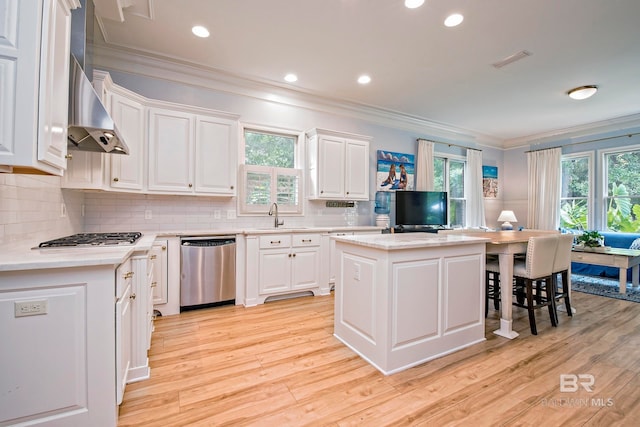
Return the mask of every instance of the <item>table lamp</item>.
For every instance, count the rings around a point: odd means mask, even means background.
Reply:
[[[509,210],[503,210],[500,214],[497,220],[499,222],[503,222],[503,223],[501,227],[502,230],[513,230],[513,226],[510,221],[517,222],[517,219],[513,211]]]

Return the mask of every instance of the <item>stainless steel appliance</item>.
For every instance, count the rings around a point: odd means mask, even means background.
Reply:
[[[55,239],[40,243],[38,247],[33,249],[44,248],[75,247],[115,246],[124,245],[133,245],[143,234],[139,232],[116,232],[114,233],[80,233]]]
[[[180,311],[235,302],[236,286],[235,265],[236,245],[234,236],[220,236],[216,237],[183,238],[181,244],[181,271],[180,294]]]

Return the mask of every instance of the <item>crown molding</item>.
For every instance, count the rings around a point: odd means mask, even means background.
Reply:
[[[192,64],[177,60],[169,60],[146,53],[101,45],[93,45],[93,61],[96,68],[138,75],[217,91],[310,110],[354,118],[397,129],[416,132],[418,137],[440,138],[457,143],[463,142],[474,146],[478,144],[502,149],[503,141],[490,136],[386,109],[329,97],[270,81],[263,81],[233,73]]]

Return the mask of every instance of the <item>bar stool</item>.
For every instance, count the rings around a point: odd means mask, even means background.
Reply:
[[[530,327],[532,335],[537,335],[537,330],[534,310],[547,306],[552,326],[557,327],[557,315],[556,311],[554,285],[552,279],[552,273],[559,235],[553,235],[530,237],[528,241],[526,256],[524,261],[517,260],[514,264],[514,277],[516,285],[516,292],[523,290],[526,296],[526,303],[520,303],[517,297],[513,304],[528,309]],[[534,284],[536,284],[536,293],[534,301]],[[545,290],[545,298],[542,297],[542,290]]]
[[[563,298],[565,306],[568,316],[572,316],[571,304],[570,303],[569,280],[568,273],[571,262],[571,253],[574,237],[572,234],[560,234],[552,271],[552,278],[556,301],[558,301]],[[558,287],[558,274],[561,274],[562,290],[560,291]]]
[[[488,317],[489,301],[493,301],[495,310],[499,310],[500,306],[500,283],[499,276],[500,272],[499,267],[499,263],[496,257],[487,256],[485,267],[485,317]]]

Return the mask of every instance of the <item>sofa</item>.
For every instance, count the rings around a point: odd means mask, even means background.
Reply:
[[[608,267],[604,266],[572,262],[571,265],[571,270],[573,274],[577,274],[595,276],[614,278],[619,279],[619,269],[615,267]],[[632,244],[635,240],[640,238],[640,233],[603,232],[599,232],[604,236],[604,242],[605,246],[620,248],[629,249]],[[631,269],[627,269],[627,281],[631,281]]]

